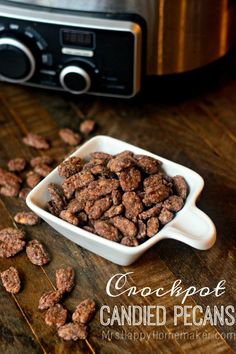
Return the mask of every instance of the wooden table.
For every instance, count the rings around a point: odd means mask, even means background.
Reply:
[[[146,286],[153,288],[162,287],[168,289],[176,279],[181,279],[185,288],[193,285],[198,288],[206,286],[214,288],[221,279],[226,279],[226,293],[217,299],[215,296],[203,297],[196,295],[187,300],[186,305],[201,305],[204,309],[208,306],[234,305],[236,297],[236,248],[235,244],[236,196],[235,184],[236,178],[236,82],[232,75],[227,74],[213,85],[189,97],[161,98],[150,91],[132,100],[121,100],[89,96],[83,97],[75,97],[23,87],[1,84],[0,89],[0,166],[5,167],[8,160],[14,157],[21,156],[28,159],[39,154],[34,150],[22,144],[22,137],[29,131],[48,137],[52,143],[50,154],[57,159],[62,159],[68,149],[58,137],[58,129],[63,126],[78,130],[79,122],[88,117],[92,117],[99,123],[95,134],[104,134],[119,138],[187,166],[201,174],[205,180],[205,187],[198,206],[209,215],[217,226],[217,241],[213,248],[207,251],[198,251],[174,240],[166,240],[157,244],[132,266],[126,267],[117,266],[77,246],[57,233],[45,223],[35,227],[25,227],[28,239],[36,238],[42,241],[50,251],[52,258],[50,264],[42,268],[34,266],[28,262],[24,251],[12,259],[0,260],[0,271],[12,265],[19,269],[23,282],[23,289],[17,296],[11,296],[0,286],[0,307],[1,311],[0,324],[0,352],[13,354],[56,353],[70,354],[91,352],[112,354],[145,353],[228,353],[236,351],[235,326],[219,325],[214,327],[208,324],[201,326],[194,325],[184,326],[183,319],[175,327],[173,323],[173,307],[180,304],[180,299],[167,296],[162,298],[137,296],[130,298],[126,295],[113,299],[106,294],[105,287],[110,277],[116,273],[133,272],[129,278],[129,286],[135,285],[140,288]],[[58,338],[54,330],[44,324],[44,314],[37,310],[38,301],[42,293],[51,289],[55,279],[55,271],[59,266],[72,265],[76,272],[77,284],[71,295],[65,298],[64,303],[72,312],[78,302],[88,297],[94,298],[98,306],[98,311],[90,326],[90,334],[88,341],[66,342]],[[112,307],[126,305],[164,305],[168,315],[167,323],[162,327],[117,325],[105,327],[100,324],[99,309],[103,304]],[[14,213],[26,209],[25,202],[17,198],[9,198],[0,196],[0,228],[12,226]],[[143,340],[128,337],[136,334],[145,336]],[[102,338],[103,330],[111,332],[107,338]],[[158,333],[156,337],[146,338],[154,332]]]

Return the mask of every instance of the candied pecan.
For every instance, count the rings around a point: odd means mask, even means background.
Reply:
[[[116,172],[120,172],[123,170],[131,167],[134,166],[134,160],[132,157],[128,156],[120,156],[122,155],[114,157],[111,159],[110,159],[107,165],[108,168],[113,172],[118,173]]]
[[[63,192],[61,186],[54,183],[50,183],[48,186],[48,189],[51,199],[56,206],[58,210],[62,211],[66,206],[66,200],[63,194]]]
[[[16,197],[18,194],[20,189],[20,185],[13,185],[15,186],[7,185],[9,186],[4,186],[0,187],[0,194],[5,196],[8,197]]]
[[[26,181],[27,185],[31,188],[33,188],[41,181],[41,177],[36,173],[32,171],[31,171],[27,173],[27,176]]]
[[[100,166],[106,167],[106,160],[101,158],[101,159],[96,158],[98,159],[93,158],[93,159],[89,160],[91,161],[85,163],[83,167],[83,171],[87,171],[91,172],[92,168],[94,170]]]
[[[68,128],[64,128],[59,130],[59,135],[62,140],[67,144],[72,146],[80,144],[80,143],[82,139],[81,135]]]
[[[0,169],[0,185],[5,186],[19,187],[19,186],[22,182],[22,178],[14,173],[13,172],[9,172],[1,168]]]
[[[159,188],[157,187],[161,184],[163,184],[163,178],[162,174],[154,174],[144,179],[143,183],[144,189],[145,190],[149,188]]]
[[[62,185],[63,190],[65,195],[68,199],[71,198],[71,197],[75,191],[75,190],[86,186],[94,180],[94,178],[92,174],[90,172],[86,171],[82,171],[75,174],[65,180]]]
[[[56,326],[58,329],[66,323],[67,315],[67,309],[62,306],[63,305],[56,303],[58,304],[56,304],[48,309],[45,316],[45,323],[49,326]]]
[[[94,130],[96,123],[95,121],[90,119],[87,119],[83,121],[80,125],[80,132],[84,134],[89,134]]]
[[[86,299],[80,303],[79,304],[76,308],[76,309],[72,316],[72,320],[75,322],[80,322],[78,323],[86,324],[91,320],[94,315],[96,311],[96,305],[94,301],[90,299]]]
[[[118,190],[113,190],[111,194],[112,201],[115,206],[119,205],[120,203],[121,205],[122,199],[122,195],[120,191]]]
[[[25,241],[21,239],[18,239],[10,238],[5,242],[0,242],[0,257],[3,258],[7,258],[15,256],[18,253],[24,249],[25,245]]]
[[[37,134],[32,133],[28,133],[23,139],[24,144],[25,144],[32,147],[36,149],[45,149],[43,150],[49,149],[49,145],[46,139],[43,137]]]
[[[112,155],[107,153],[101,152],[94,152],[89,155],[94,159],[103,159],[108,160],[112,158]]]
[[[73,156],[67,159],[58,166],[58,172],[59,176],[67,178],[72,177],[70,176],[74,175],[82,170],[83,166],[83,162],[81,158],[77,156]]]
[[[119,173],[119,179],[121,187],[125,192],[128,191],[132,191],[138,188],[140,184],[141,180],[141,174],[139,170],[135,168],[129,168],[131,169],[126,169]]]
[[[96,200],[91,206],[89,201],[85,208],[87,214],[90,219],[92,219],[96,220],[101,218],[105,211],[109,209],[112,204],[110,197],[104,197],[104,198]]]
[[[128,219],[124,217],[120,216],[115,216],[112,220],[115,227],[120,230],[120,231],[124,236],[131,237],[135,237],[137,233],[137,229],[134,223]]]
[[[85,202],[83,203],[79,202],[78,200],[74,198],[74,199],[71,200],[67,206],[67,210],[71,212],[71,213],[75,213],[79,212],[83,210],[85,206]]]
[[[79,323],[68,323],[58,329],[58,336],[65,340],[72,340],[76,341],[79,339],[83,340],[87,338],[88,334],[88,330],[87,326],[84,325]]]
[[[106,177],[107,175],[108,177],[111,176],[112,178],[112,173],[110,171],[106,166],[100,165],[96,165],[92,167],[91,170],[90,170],[93,175],[98,175]]]
[[[53,162],[53,158],[47,155],[42,155],[44,156],[39,156],[35,157],[30,160],[30,164],[33,168],[37,166],[38,165],[44,164],[49,165],[51,165]]]
[[[68,210],[62,210],[59,215],[61,219],[62,219],[76,226],[79,225],[79,220],[77,216],[76,216]]]
[[[126,157],[128,158],[132,158],[134,157],[134,153],[128,150],[125,150],[115,155],[117,157],[122,158]]]
[[[118,205],[114,205],[109,208],[104,214],[104,217],[107,218],[112,218],[116,216],[121,214],[123,212],[124,208],[122,204]]]
[[[73,268],[69,266],[66,269],[62,268],[56,270],[56,285],[57,289],[63,293],[66,292],[70,292],[74,286],[75,284],[74,280],[74,276],[75,276]]]
[[[139,243],[137,239],[133,237],[129,237],[125,236],[127,237],[123,237],[120,243],[126,246],[133,247],[135,247],[139,245]]]
[[[142,220],[138,220],[138,233],[136,237],[137,239],[141,239],[141,240],[145,238],[147,235],[147,229],[146,225]]]
[[[168,198],[171,192],[171,189],[167,186],[163,184],[160,184],[158,187],[154,188],[150,187],[145,190],[144,199],[143,197],[143,202],[146,206],[150,206],[150,205],[159,203]]]
[[[7,292],[14,294],[17,294],[20,290],[21,284],[18,272],[16,268],[15,267],[11,267],[6,270],[0,273],[2,283]]]
[[[24,199],[22,200],[26,200],[26,199],[28,195],[31,191],[33,189],[26,187],[24,188],[22,188],[19,193],[19,198]]]
[[[63,295],[60,291],[50,291],[48,292],[43,294],[39,300],[39,303],[38,308],[41,310],[45,310],[53,306],[59,302],[62,298],[62,294]]]
[[[157,216],[159,215],[162,208],[162,204],[164,203],[159,203],[157,204],[151,208],[148,209],[139,214],[139,218],[142,220],[146,220],[152,217]]]
[[[172,195],[163,203],[163,207],[173,212],[177,212],[183,208],[184,202],[182,198],[178,196],[174,195]]]
[[[15,171],[19,172],[24,170],[26,166],[26,160],[23,158],[14,158],[16,159],[11,159],[8,163],[8,168],[9,170],[14,172]]]
[[[41,266],[47,264],[50,260],[50,258],[47,251],[45,249],[43,245],[37,240],[32,240],[27,244],[26,249],[26,253],[30,262],[34,264],[35,265]]]
[[[39,216],[32,212],[20,212],[16,214],[15,214],[14,218],[15,222],[19,223],[20,224],[33,226],[38,224],[40,220]]]
[[[136,218],[143,210],[143,205],[141,200],[139,196],[134,192],[127,192],[123,194],[123,196],[122,201],[125,208],[125,214],[126,218],[131,219]]]
[[[138,166],[146,173],[149,174],[154,174],[158,172],[160,167],[161,163],[160,161],[152,157],[144,155],[135,155],[135,158],[137,161]]]
[[[168,223],[174,218],[174,214],[172,212],[165,208],[162,208],[161,212],[158,218],[162,225],[164,225]]]
[[[1,230],[0,231],[0,241],[3,242],[8,242],[12,240],[12,241],[19,240],[24,240],[25,238],[25,232],[22,230],[14,228],[8,227],[10,228],[5,228]]]
[[[77,216],[79,220],[79,225],[81,226],[87,222],[88,221],[88,217],[86,213],[85,212],[81,212],[77,214]]]
[[[147,236],[150,237],[154,236],[158,231],[159,229],[159,221],[157,217],[151,217],[147,222]]]
[[[56,216],[60,216],[59,215],[61,211],[56,204],[57,203],[54,203],[51,199],[47,204],[47,208],[50,213]]]
[[[34,172],[38,174],[38,175],[42,177],[46,177],[52,170],[52,167],[49,166],[45,164],[39,164],[34,167]]]
[[[95,233],[95,229],[91,226],[87,225],[82,226],[83,229],[91,233]]]
[[[175,190],[177,195],[185,200],[188,194],[188,186],[186,180],[185,181],[184,177],[178,175],[173,177],[173,182]]]
[[[83,190],[82,191],[82,197],[89,201],[92,200],[96,200],[105,195],[109,194],[114,190],[116,190],[119,186],[119,181],[115,179],[99,178],[101,179],[92,182]],[[78,200],[77,196],[76,197]]]
[[[117,228],[115,227],[110,223],[106,221],[97,220],[99,221],[95,221],[94,225],[95,231],[97,234],[103,237],[112,241],[118,242],[120,241],[120,237]]]

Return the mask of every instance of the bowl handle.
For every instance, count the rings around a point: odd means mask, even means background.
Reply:
[[[215,242],[216,238],[216,231],[215,226],[212,221],[207,215],[194,205],[195,206],[190,207],[184,211],[178,216],[176,221],[173,221],[171,225],[166,228],[166,232],[163,238],[169,238],[177,240],[185,243],[197,249],[202,250],[206,250],[212,247]]]

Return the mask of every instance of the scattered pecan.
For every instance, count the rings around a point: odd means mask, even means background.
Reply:
[[[42,155],[44,156],[39,156],[35,157],[30,160],[30,164],[33,168],[37,166],[38,165],[43,165],[41,164],[46,165],[44,164],[48,165],[52,165],[53,161],[53,158],[47,155]]]
[[[8,197],[16,197],[18,194],[20,189],[20,185],[13,186],[9,185],[5,186],[0,187],[0,194],[5,196]]]
[[[65,129],[60,129],[59,134],[60,138],[67,144],[73,146],[80,144],[80,143],[82,139],[81,135],[68,128],[63,128]]]
[[[57,289],[63,293],[66,292],[70,292],[74,286],[75,285],[74,280],[75,275],[72,267],[67,267],[66,269],[62,268],[58,269],[56,272],[56,283]]]
[[[15,222],[19,223],[20,224],[33,226],[38,224],[40,220],[39,216],[32,212],[18,212],[14,217]]]
[[[68,178],[72,176],[81,171],[83,167],[83,162],[81,158],[79,157],[74,156],[67,159],[58,166],[58,174],[62,177]]]
[[[91,320],[94,315],[96,311],[96,305],[94,301],[90,299],[86,299],[83,301],[77,306],[75,311],[72,316],[72,320],[75,322],[80,322],[78,323],[86,324]]]
[[[50,291],[48,292],[43,294],[39,300],[39,303],[38,308],[41,310],[45,310],[53,306],[59,302],[62,298],[62,294],[63,295],[60,291]]]
[[[13,172],[9,172],[1,168],[0,169],[0,186],[7,186],[18,187],[19,189],[19,186],[22,182],[22,178],[14,173]]]
[[[49,326],[54,326],[58,328],[62,327],[66,322],[67,316],[67,309],[62,306],[62,305],[57,303],[48,309],[45,315],[45,323]]]
[[[33,188],[41,181],[41,177],[36,173],[32,171],[28,172],[26,180],[27,185],[31,188]]]
[[[18,253],[24,249],[25,245],[25,241],[21,239],[16,239],[12,238],[5,242],[0,242],[0,257],[3,258],[7,258],[15,256]]]
[[[87,119],[83,121],[80,125],[80,132],[84,134],[89,134],[94,130],[96,123],[95,121],[90,119]]]
[[[48,253],[45,249],[43,245],[37,240],[31,240],[27,245],[26,249],[26,253],[31,263],[32,263],[35,265],[41,266],[47,264],[50,260],[49,254]]]
[[[50,148],[49,144],[45,138],[37,134],[32,133],[28,133],[23,139],[24,144],[25,144],[32,147],[36,149],[41,149],[45,150]]]
[[[26,166],[26,160],[23,158],[14,158],[16,159],[11,159],[8,163],[8,169],[11,171],[16,172],[14,171],[19,172],[24,170]]]
[[[33,189],[26,187],[24,188],[22,188],[19,193],[19,198],[24,199],[22,200],[26,200],[26,199],[28,195],[31,191]]]
[[[0,273],[2,283],[7,292],[14,294],[16,294],[20,291],[21,285],[20,278],[17,269],[13,267],[10,267],[10,268]]]
[[[65,340],[73,340],[75,341],[79,339],[83,340],[87,338],[88,334],[88,330],[87,326],[84,325],[79,323],[69,323],[59,328],[58,333],[59,337],[60,337]]]

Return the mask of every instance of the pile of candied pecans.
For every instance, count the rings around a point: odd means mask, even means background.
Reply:
[[[124,151],[114,156],[103,152],[91,152],[89,161],[83,160],[79,157],[74,156],[67,159],[58,166],[58,173],[63,179],[62,185],[51,183],[47,186],[51,198],[47,206],[49,212],[72,224],[105,238],[129,246],[136,246],[153,236],[166,224],[172,220],[176,214],[183,206],[188,193],[188,185],[182,176],[169,177],[161,168],[161,162],[149,156],[143,155],[136,155],[130,151]]]
[[[67,323],[66,322],[69,316],[67,308],[59,303],[62,300],[66,293],[70,293],[75,285],[74,277],[75,278],[74,270],[70,267],[65,268],[67,269],[61,268],[56,271],[56,290],[44,293],[39,300],[38,308],[41,310],[47,310],[45,316],[45,323],[50,326],[54,326],[57,330],[59,336],[65,340],[71,340],[86,339],[88,335],[88,329],[87,324],[92,318],[96,311],[96,305],[94,301],[90,299],[86,299],[79,303],[71,317],[71,321]],[[5,228],[0,231],[0,257],[8,258],[16,255],[25,248],[27,257],[31,263],[37,266],[42,266],[48,264],[50,261],[50,256],[42,243],[35,239],[26,243],[25,237],[25,233],[23,230],[12,228]],[[17,294],[21,289],[21,283],[18,271],[15,267],[11,267],[0,273],[2,283],[7,292],[13,294]]]

